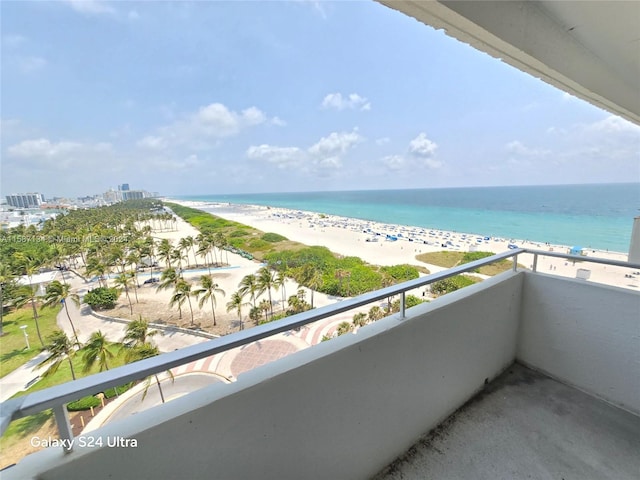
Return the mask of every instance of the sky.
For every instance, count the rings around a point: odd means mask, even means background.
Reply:
[[[449,187],[629,182],[639,180],[640,127],[586,103],[411,18],[372,1],[336,2],[289,1],[273,2],[114,2],[70,0],[66,1],[5,1],[1,2],[1,146],[0,195],[38,191],[48,197],[93,195],[127,182],[133,188],[174,195]]]

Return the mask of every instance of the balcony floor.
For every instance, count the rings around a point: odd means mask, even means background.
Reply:
[[[412,447],[401,457],[376,476],[375,480],[406,479],[536,479],[540,480],[599,479],[609,478],[637,480],[640,469],[640,418],[518,364],[514,364],[509,369],[466,405]]]

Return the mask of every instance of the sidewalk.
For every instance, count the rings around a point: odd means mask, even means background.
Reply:
[[[39,376],[39,374],[49,367],[45,366],[40,369],[33,370],[41,361],[48,357],[49,353],[45,351],[39,354],[18,368],[1,379],[0,380],[0,402],[3,402],[7,400],[18,392],[26,389],[28,384]]]

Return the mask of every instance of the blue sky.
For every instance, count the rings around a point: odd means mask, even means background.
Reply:
[[[100,193],[122,182],[163,195],[508,185],[620,182],[639,180],[640,128],[554,88],[406,16],[373,2],[109,2],[85,1],[23,2],[2,2],[1,73],[2,164],[0,190],[4,194],[39,190],[48,197]]]

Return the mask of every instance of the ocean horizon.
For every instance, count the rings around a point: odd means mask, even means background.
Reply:
[[[628,253],[634,216],[640,216],[640,183],[611,184],[487,187],[469,187],[393,190],[373,190],[282,193],[177,195],[170,197],[181,200],[220,203],[259,205],[330,214],[394,224],[407,225],[510,239],[515,239]]]

